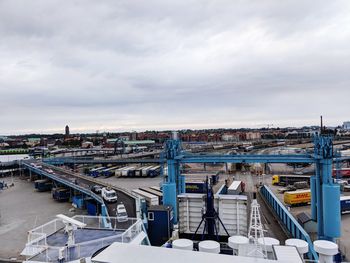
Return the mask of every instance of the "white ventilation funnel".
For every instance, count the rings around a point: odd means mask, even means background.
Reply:
[[[338,245],[335,243],[330,241],[324,240],[317,240],[313,242],[313,243],[315,251],[319,254],[319,263],[332,263],[333,261],[333,256],[337,254],[338,252]]]
[[[205,240],[207,241],[201,241],[198,246],[200,252],[206,252],[210,253],[219,254],[220,252],[220,243],[219,243],[215,241],[209,240]]]
[[[308,253],[309,249],[308,243],[306,241],[299,239],[295,239],[291,238],[286,240],[285,243],[286,246],[295,246],[297,249],[299,253],[299,254],[303,256],[304,254]]]
[[[191,250],[192,252],[193,248],[193,241],[188,239],[177,239],[172,242],[172,247],[176,249],[185,250]]]

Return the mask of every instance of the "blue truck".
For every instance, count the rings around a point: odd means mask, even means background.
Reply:
[[[345,213],[350,211],[350,196],[341,196],[340,199],[341,214]]]
[[[105,177],[107,178],[115,175],[115,170],[118,169],[118,166],[113,166],[115,167],[110,167],[103,170],[102,170],[101,174]]]
[[[69,201],[70,197],[70,190],[66,188],[62,187],[58,187],[60,188],[53,188],[52,191],[52,195],[53,199],[54,199],[59,202],[65,202]]]
[[[94,168],[89,171],[89,175],[95,178],[99,176],[100,176],[101,172],[107,168],[104,167],[97,167],[99,168]]]
[[[52,182],[47,179],[40,179],[42,180],[38,180],[34,181],[34,186],[37,191],[41,192],[50,191],[52,188]]]

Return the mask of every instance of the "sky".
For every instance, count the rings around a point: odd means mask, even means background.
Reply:
[[[47,133],[63,133],[66,123],[70,126],[71,132],[166,130],[212,128],[250,128],[318,125],[321,113],[327,125],[339,125],[350,119],[350,1],[248,0],[207,1],[203,0],[172,0],[123,1],[113,0],[98,1],[92,0],[71,1],[41,0],[28,1],[18,0],[0,0],[0,134]]]

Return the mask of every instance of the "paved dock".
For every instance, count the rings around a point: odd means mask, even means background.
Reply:
[[[75,212],[68,212],[72,207],[71,203],[60,203],[51,198],[51,192],[37,192],[34,188],[33,183],[16,177],[14,179],[14,186],[0,192],[0,258],[21,258],[20,253],[24,248],[27,241],[27,232],[35,227],[43,224],[55,218],[55,215],[60,214],[64,214],[71,217],[77,214],[86,214],[86,211],[82,210],[75,210]],[[7,183],[11,184],[11,178],[3,178]]]

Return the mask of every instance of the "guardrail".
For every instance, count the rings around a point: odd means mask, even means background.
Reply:
[[[85,176],[78,173],[73,172],[63,168],[51,165],[45,163],[45,165],[51,168],[73,176],[84,180],[89,181],[95,184],[101,185],[101,186],[116,190],[125,194],[131,197],[131,198],[135,198],[135,196],[131,193],[127,191],[127,190],[117,186],[95,179],[91,177]]]
[[[43,162],[49,164],[55,165],[74,164],[117,164],[138,163],[160,163],[163,161],[162,160],[158,158],[154,159],[121,159],[123,158],[117,159],[97,159],[95,158],[93,159],[77,157],[61,157],[59,158],[47,158],[43,159]]]
[[[281,202],[274,194],[269,187],[265,186],[260,187],[260,192],[264,198],[267,203],[268,203],[275,213],[280,222],[281,222],[292,237],[305,240],[309,246],[308,258],[312,260],[318,260],[318,256],[313,246],[312,240],[308,234],[293,216]]]
[[[58,176],[47,172],[38,168],[32,166],[26,163],[23,163],[23,165],[35,172],[43,175],[51,179],[59,182],[69,187],[77,190],[93,198],[98,202],[101,204],[104,204],[103,199],[99,196],[91,191],[85,188],[75,184]]]
[[[65,227],[64,223],[59,219],[55,219],[43,225],[29,231],[28,234],[28,241],[25,248],[26,254],[22,254],[28,258],[28,261],[55,262],[60,258],[59,254],[64,257],[65,261],[71,261],[79,259],[82,257],[86,257],[91,256],[91,249],[92,247],[97,250],[113,243],[114,242],[128,243],[135,239],[142,231],[146,234],[144,236],[146,244],[150,245],[147,233],[141,220],[134,218],[129,218],[127,223],[124,223],[124,227],[117,229],[111,229],[104,226],[103,221],[106,217],[96,216],[75,215],[72,218],[88,225],[82,229],[89,229],[113,231],[115,235],[102,237],[97,239],[92,238],[89,240],[81,242],[69,247],[65,246],[56,246],[48,245],[47,238],[54,233],[61,230]],[[110,221],[118,222],[117,217],[110,217]]]

